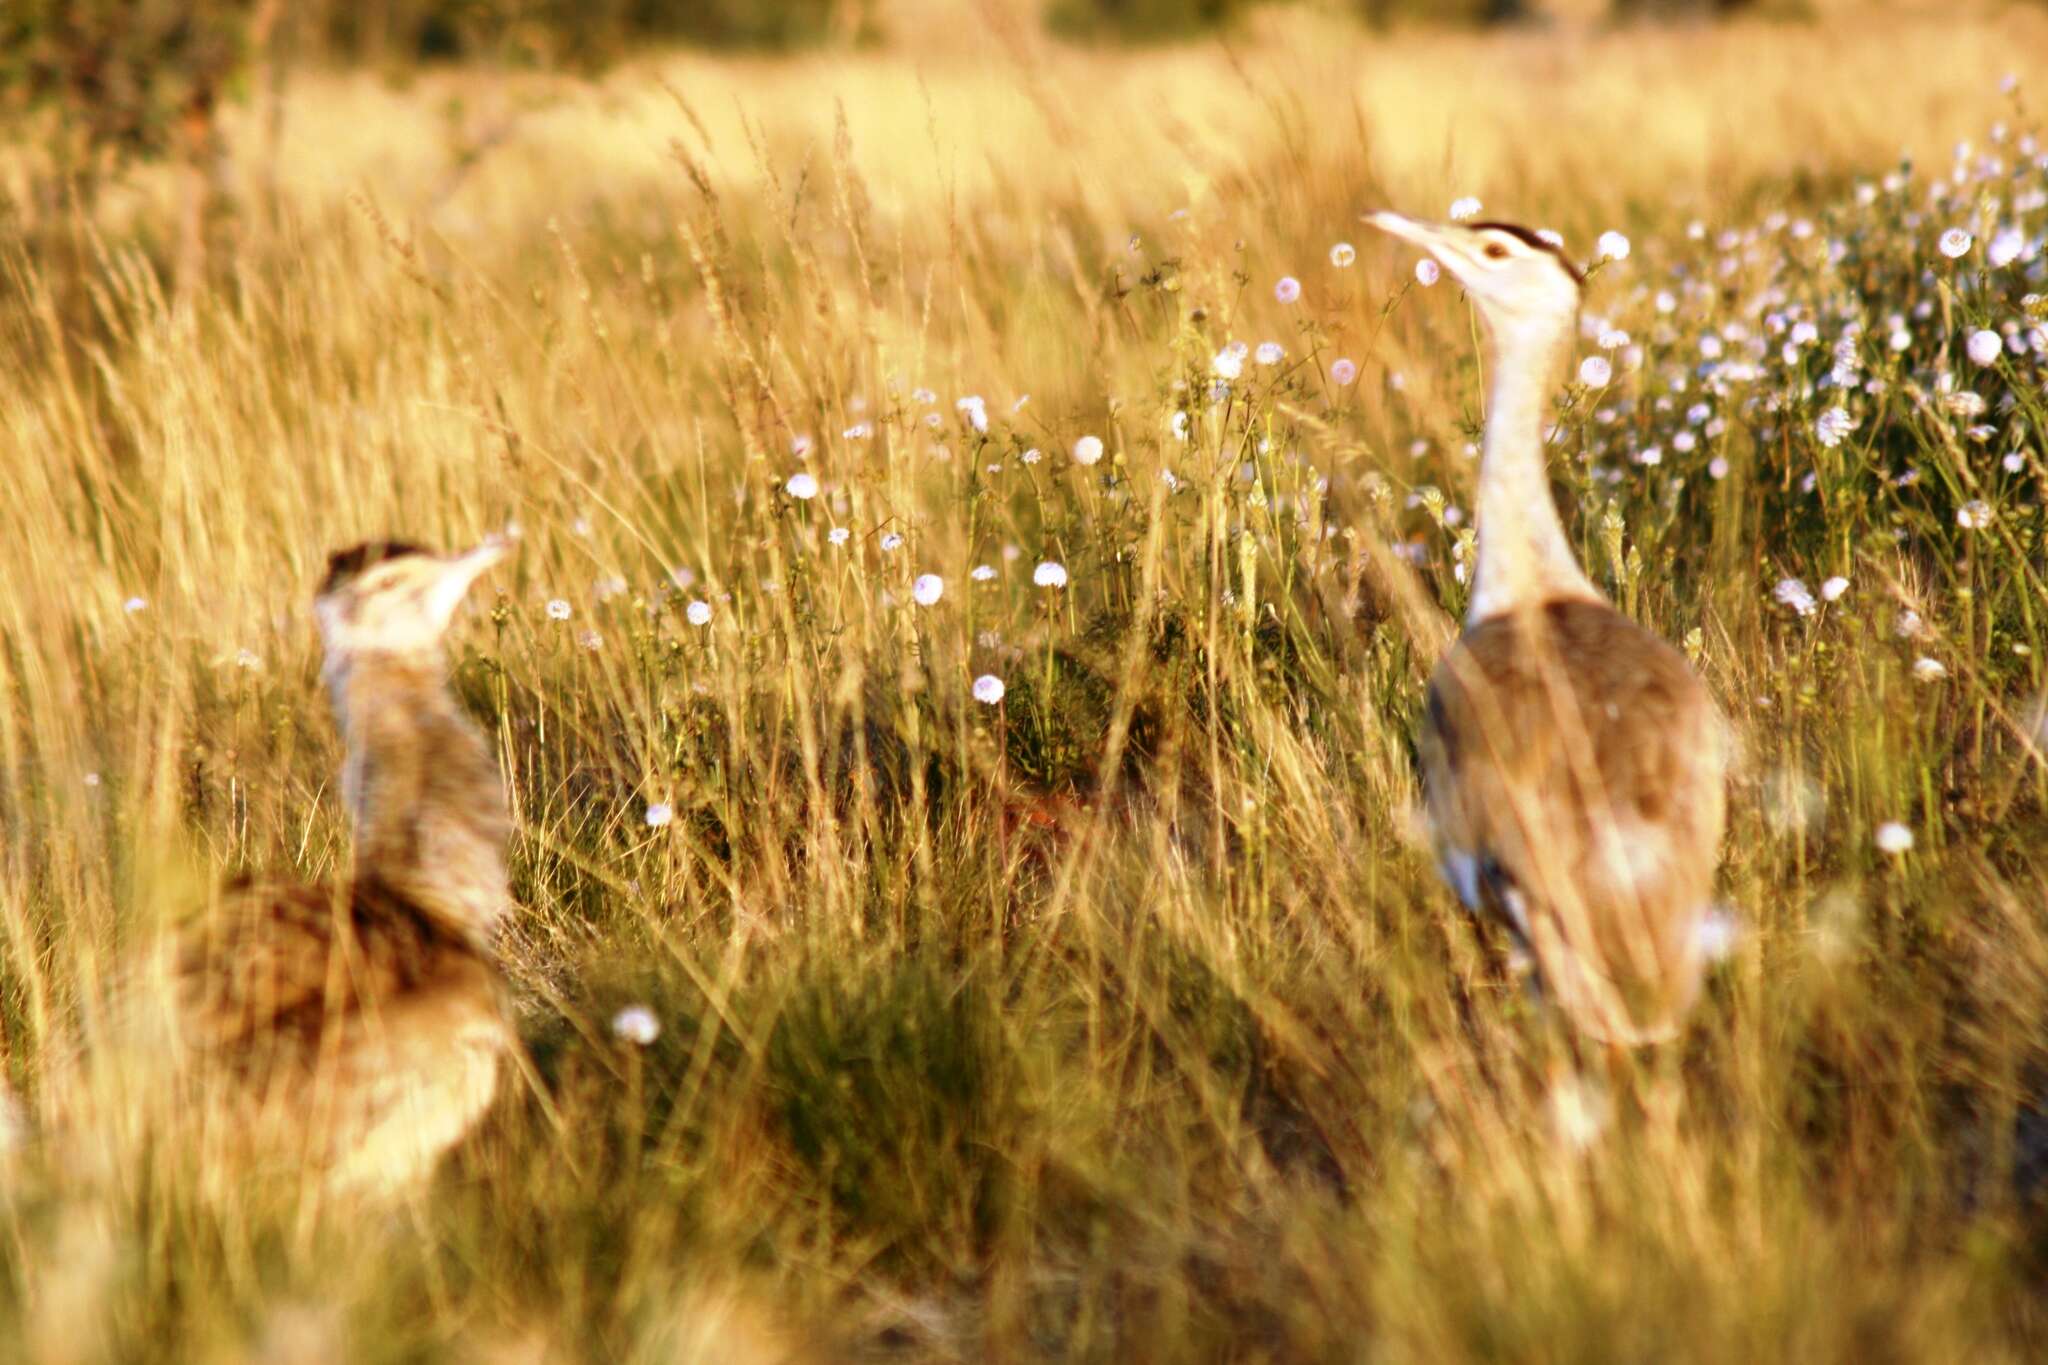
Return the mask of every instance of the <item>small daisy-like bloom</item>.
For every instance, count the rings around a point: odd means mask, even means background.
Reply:
[[[800,433],[793,437],[790,444],[791,454],[800,459],[806,458],[813,447],[813,439],[808,433]]]
[[[870,423],[863,421],[849,426],[843,433],[844,439],[855,440],[863,440],[868,438],[872,435],[873,429]]]
[[[1038,564],[1033,571],[1033,581],[1036,586],[1051,588],[1064,588],[1068,581],[1068,574],[1063,565],[1054,561],[1046,561]]]
[[[2016,450],[2006,454],[2001,460],[2001,466],[2008,472],[2018,473],[2025,467],[2025,456]]]
[[[1663,454],[1661,446],[1652,444],[1638,451],[1634,457],[1636,463],[1646,466],[1656,466],[1661,464]]]
[[[1329,253],[1330,264],[1338,268],[1348,268],[1353,264],[1356,258],[1355,248],[1349,242],[1338,242],[1331,247]]]
[[[1540,240],[1555,248],[1562,250],[1565,244],[1565,240],[1562,234],[1554,229],[1546,228],[1535,229],[1535,236]]]
[[[1243,358],[1240,353],[1228,346],[1213,355],[1211,362],[1211,370],[1218,377],[1225,380],[1233,380],[1239,377],[1242,371]]]
[[[645,823],[652,828],[663,828],[673,821],[673,810],[670,804],[663,802],[655,802],[648,805],[644,814]]]
[[[1072,455],[1075,461],[1084,466],[1093,466],[1101,460],[1104,452],[1104,444],[1098,436],[1090,434],[1077,439],[1072,449]]]
[[[893,552],[903,545],[903,537],[900,533],[888,532],[881,536],[878,543],[881,550],[885,552]]]
[[[1815,344],[1819,338],[1818,327],[1810,321],[1803,321],[1797,323],[1792,327],[1788,338],[1792,347],[1801,348]]]
[[[1255,358],[1258,364],[1265,367],[1277,366],[1284,358],[1285,350],[1279,343],[1272,341],[1265,341],[1258,346],[1255,353]]]
[[[800,471],[789,477],[785,484],[785,491],[793,498],[807,501],[816,497],[819,491],[819,485],[817,480],[810,472]]]
[[[1993,365],[2000,357],[2004,348],[2003,338],[1995,330],[1981,329],[1969,335],[1966,345],[1966,352],[1971,361],[1981,367]]]
[[[1937,681],[1947,676],[1947,669],[1940,661],[1928,656],[1920,656],[1912,666],[1912,673],[1916,679],[1925,682]]]
[[[1416,262],[1414,269],[1414,275],[1418,283],[1425,288],[1433,286],[1441,278],[1441,267],[1434,258],[1424,257]]]
[[[1291,276],[1283,276],[1276,282],[1274,293],[1276,300],[1283,304],[1292,304],[1301,297],[1301,286],[1298,280]]]
[[[1356,378],[1358,371],[1356,363],[1348,358],[1340,358],[1331,365],[1331,380],[1340,386],[1350,385]]]
[[[1915,840],[1912,831],[1903,823],[1892,821],[1881,824],[1874,833],[1873,840],[1875,846],[1879,851],[1893,855],[1903,854],[1913,848]]]
[[[1042,459],[1042,452],[1036,448],[1029,448],[1020,455],[1020,462],[1026,465],[1034,465]]]
[[[602,636],[595,630],[587,629],[579,633],[577,639],[578,645],[588,651],[596,652],[602,649]]]
[[[83,778],[84,785],[89,788],[98,788],[102,782],[101,775],[96,771],[88,771]]]
[[[253,650],[245,647],[238,650],[234,661],[237,667],[250,671],[260,671],[262,667],[262,660],[260,655]]]
[[[1814,429],[1816,438],[1822,446],[1832,449],[1840,445],[1853,431],[1856,425],[1855,418],[1843,407],[1833,407],[1824,412],[1816,419]]]
[[[546,614],[550,619],[558,621],[567,621],[572,615],[572,607],[566,600],[557,598],[549,601],[546,605]]]
[[[146,598],[139,596],[130,596],[123,604],[124,612],[131,615],[144,611],[148,604]]]
[[[976,678],[972,685],[972,695],[977,702],[986,705],[994,705],[1001,702],[1006,692],[1006,686],[1001,678],[991,674],[985,674]]]
[[[1893,628],[1895,636],[1904,639],[1915,639],[1925,632],[1924,621],[1918,612],[1910,608],[1901,610],[1895,619]]]
[[[931,606],[936,604],[943,595],[945,581],[937,574],[922,574],[915,579],[912,586],[912,599],[922,606]]]
[[[1464,221],[1474,218],[1482,211],[1483,205],[1477,197],[1463,196],[1453,201],[1448,210],[1451,221]]]
[[[1959,227],[1951,227],[1943,232],[1938,239],[1938,249],[1943,256],[1952,259],[1958,259],[1967,254],[1973,244],[1974,239],[1969,232]]]
[[[1814,597],[1804,582],[1797,578],[1787,578],[1779,581],[1773,589],[1773,598],[1781,605],[1788,607],[1801,616],[1812,616],[1818,609]]]
[[[1599,349],[1609,351],[1618,350],[1628,347],[1631,343],[1631,336],[1627,331],[1619,329],[1608,329],[1601,332],[1597,340]]]
[[[1986,258],[1992,267],[2001,269],[2013,263],[2023,254],[2026,246],[2026,235],[2017,228],[2009,227],[1999,230],[1987,245]]]
[[[988,430],[988,422],[984,400],[979,395],[969,395],[956,401],[956,408],[977,432],[984,433]]]
[[[1992,520],[1992,510],[1989,504],[1983,500],[1977,499],[1965,503],[1956,510],[1955,519],[1958,526],[1967,530],[1980,530],[1989,526]]]
[[[1586,357],[1578,370],[1580,381],[1590,388],[1602,388],[1610,383],[1612,378],[1612,366],[1607,357],[1596,355]]]
[[[850,539],[850,532],[848,528],[836,526],[828,530],[827,539],[832,546],[842,546]]]
[[[1710,477],[1717,481],[1725,479],[1730,469],[1729,464],[1725,457],[1716,455],[1709,463],[1708,470]]]
[[[642,1047],[650,1046],[658,1037],[661,1031],[660,1021],[649,1007],[635,1004],[620,1010],[611,1020],[612,1033],[622,1041]]]
[[[1171,416],[1169,420],[1169,431],[1172,437],[1176,440],[1184,442],[1189,439],[1191,424],[1189,416],[1186,412],[1176,411]]]
[[[1887,338],[1887,344],[1890,350],[1896,353],[1909,349],[1912,343],[1912,336],[1910,332],[1902,328],[1890,332]]]
[[[1833,602],[1841,598],[1851,585],[1846,577],[1837,575],[1827,578],[1821,585],[1820,594],[1823,599],[1829,602]]]
[[[977,566],[971,571],[970,578],[977,582],[986,582],[994,580],[997,576],[997,570],[991,565],[983,564]]]
[[[1628,258],[1632,249],[1629,238],[1620,232],[1611,230],[1601,234],[1596,243],[1596,255],[1598,259],[1620,262]]]
[[[709,603],[700,599],[691,601],[685,607],[685,618],[692,626],[703,627],[709,624],[712,619],[713,611]]]

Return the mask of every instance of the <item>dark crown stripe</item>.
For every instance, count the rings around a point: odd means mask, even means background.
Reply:
[[[365,542],[333,554],[330,558],[327,574],[319,590],[319,596],[331,593],[379,563],[409,555],[431,553],[424,547],[410,542],[387,540]]]
[[[1583,273],[1556,245],[1540,236],[1534,231],[1521,225],[1498,221],[1485,221],[1467,224],[1473,230],[1495,230],[1512,236],[1533,248],[1547,252],[1557,259],[1577,283],[1584,284]]]

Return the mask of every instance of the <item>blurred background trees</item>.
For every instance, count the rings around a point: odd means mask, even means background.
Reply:
[[[165,160],[177,166],[182,188],[173,253],[180,280],[201,268],[208,216],[221,201],[233,167],[219,117],[223,104],[267,90],[272,111],[280,110],[283,73],[295,61],[364,65],[396,72],[423,62],[466,61],[590,73],[661,45],[772,52],[887,43],[888,0],[0,0],[0,138],[37,149],[49,173],[38,191],[50,205],[70,195],[89,203],[100,187],[139,160]],[[1617,21],[1713,18],[1750,10],[1795,12],[1808,0],[1297,0],[1378,27],[1428,24],[1499,25],[1552,19],[1564,8],[1579,20],[1604,14]],[[1220,33],[1275,0],[984,0],[961,16],[963,24],[1001,8],[1042,17],[1048,32],[1085,41],[1158,41]]]

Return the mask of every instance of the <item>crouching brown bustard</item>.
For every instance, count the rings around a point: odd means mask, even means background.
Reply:
[[[354,832],[353,866],[347,881],[325,886],[258,880],[230,886],[207,914],[168,933],[156,958],[171,1092],[206,1124],[201,1148],[287,1161],[333,1188],[389,1193],[415,1183],[478,1119],[495,1094],[502,1062],[515,1045],[492,941],[509,905],[503,856],[509,815],[492,752],[448,692],[443,636],[472,583],[505,553],[494,540],[464,554],[440,555],[403,543],[371,543],[335,554],[314,603],[324,651],[323,675],[346,751],[341,786]]]
[[[1476,504],[1477,560],[1463,633],[1431,678],[1419,746],[1427,811],[1443,876],[1468,908],[1504,925],[1544,991],[1581,1032],[1603,1042],[1636,1046],[1674,1038],[1697,996],[1718,919],[1710,907],[1725,811],[1726,731],[1714,702],[1679,652],[1611,606],[1578,564],[1552,499],[1544,450],[1548,405],[1570,353],[1584,279],[1553,244],[1527,229],[1499,223],[1430,225],[1383,211],[1373,224],[1430,252],[1462,284],[1485,324],[1490,383]]]

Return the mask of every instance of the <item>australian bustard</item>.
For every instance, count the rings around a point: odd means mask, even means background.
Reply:
[[[1599,1040],[1635,1046],[1674,1038],[1699,991],[1708,946],[1712,887],[1724,821],[1725,731],[1711,696],[1676,649],[1612,608],[1578,564],[1552,500],[1544,447],[1549,402],[1571,351],[1583,279],[1555,247],[1527,229],[1500,223],[1431,225],[1382,211],[1373,224],[1428,251],[1461,282],[1485,322],[1491,382],[1476,502],[1477,560],[1463,634],[1432,675],[1420,745],[1427,808],[1443,875],[1468,908],[1503,922],[1560,1008],[1581,1031]]]
[[[314,605],[325,653],[323,672],[346,751],[341,785],[354,828],[353,869],[346,883],[330,887],[261,880],[232,886],[212,913],[169,934],[159,958],[170,1045],[182,1107],[208,1117],[207,1150],[260,1150],[320,1173],[332,1187],[391,1192],[419,1179],[472,1125],[494,1096],[501,1061],[513,1043],[492,939],[509,905],[503,858],[509,815],[492,753],[448,693],[442,636],[471,584],[505,553],[496,541],[447,557],[399,543],[368,544],[334,555]]]

